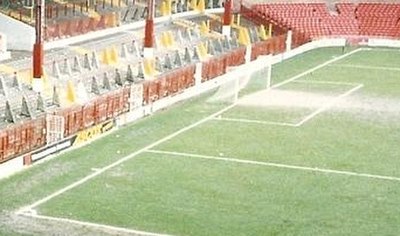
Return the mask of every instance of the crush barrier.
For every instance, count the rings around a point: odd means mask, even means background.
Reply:
[[[239,48],[224,54],[218,56],[212,57],[204,62],[203,61],[202,68],[202,80],[203,82],[214,78],[226,73],[227,67],[237,66],[245,63],[246,49],[246,47],[239,47]]]
[[[43,146],[46,144],[46,122],[45,115],[29,121],[25,121],[15,125],[13,125],[4,129],[0,130],[0,164],[11,159],[16,156],[19,156]]]

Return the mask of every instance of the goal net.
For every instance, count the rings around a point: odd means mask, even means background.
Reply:
[[[258,91],[265,90],[269,88],[271,83],[271,56],[263,56],[252,62],[236,67],[228,68],[227,73],[223,75],[220,79],[220,84],[213,95],[208,99],[208,102],[215,103],[221,103],[230,104],[235,103],[242,97],[254,93]]]

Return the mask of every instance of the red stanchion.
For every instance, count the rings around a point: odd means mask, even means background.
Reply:
[[[101,16],[96,28],[99,29],[105,29],[106,27],[106,19],[105,15],[101,15]]]

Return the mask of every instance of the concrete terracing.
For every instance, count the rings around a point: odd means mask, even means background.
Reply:
[[[61,40],[58,46],[56,42],[52,42],[53,49],[46,51],[43,82],[44,86],[41,95],[37,94],[31,90],[32,74],[31,67],[32,61],[30,52],[16,52],[13,59],[6,61],[0,67],[0,76],[3,81],[0,102],[1,123],[6,124],[33,117],[41,113],[67,107],[76,104],[84,104],[93,98],[132,83],[140,83],[144,80],[151,80],[161,74],[183,66],[204,60],[208,57],[217,55],[224,51],[238,46],[236,31],[232,39],[226,39],[219,33],[221,29],[221,22],[195,12],[183,12],[181,15],[156,19],[155,32],[156,43],[154,60],[147,61],[142,58],[143,36],[143,27],[120,27],[109,31],[105,30],[102,37],[82,36],[77,41],[73,38]],[[28,101],[29,115],[26,115],[24,99]],[[213,12],[222,13],[222,9],[217,9]]]

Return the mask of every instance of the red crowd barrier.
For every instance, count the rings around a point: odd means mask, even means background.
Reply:
[[[195,81],[194,77],[195,71],[195,65],[189,65],[182,68],[170,71],[161,75],[155,79],[150,81],[145,81],[143,84],[143,103],[148,104],[164,97],[173,95],[180,92],[189,87],[194,85]]]
[[[35,120],[26,121],[16,124],[11,127],[0,130],[0,163],[4,162],[38,148],[44,146],[46,142],[46,120],[44,116],[36,118]]]
[[[64,117],[65,124],[64,131],[64,136],[67,137],[77,132],[108,120],[112,119],[125,112],[129,111],[129,105],[130,87],[126,87],[106,94],[98,97],[88,103],[84,105],[80,105],[61,110],[54,114]]]
[[[286,46],[285,41],[287,36],[286,34],[278,36],[274,37],[273,37],[265,41],[258,42],[252,45],[251,60],[255,60],[258,56],[263,55],[268,55],[270,54],[275,55],[284,52]]]
[[[225,55],[226,61],[227,66],[237,66],[245,63],[245,61],[246,47],[241,47],[233,51],[228,54]]]
[[[212,79],[225,73],[226,69],[225,58],[224,56],[217,56],[219,57],[214,57],[205,62],[203,62],[202,67],[202,82]]]
[[[212,79],[225,73],[228,66],[237,66],[245,63],[245,58],[246,50],[245,46],[216,57],[213,57],[206,61],[202,64],[202,82]]]
[[[292,38],[292,48],[296,48],[308,42],[311,42],[311,38],[304,33],[301,32],[293,31]]]

